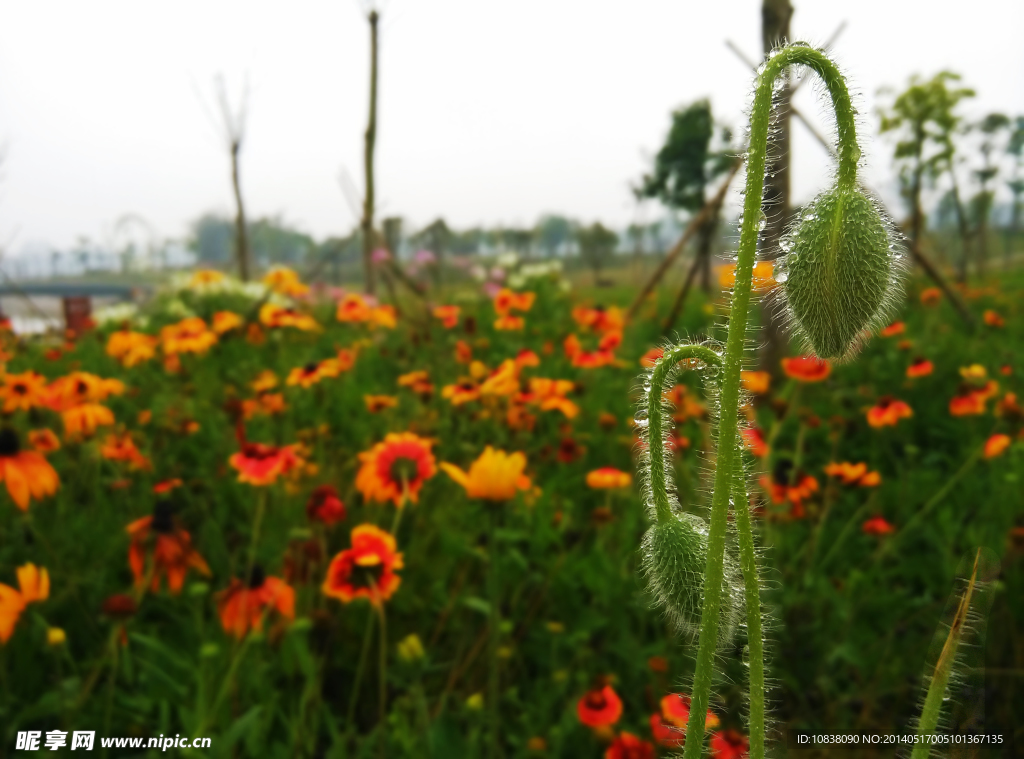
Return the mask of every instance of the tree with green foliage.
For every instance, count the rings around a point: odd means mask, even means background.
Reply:
[[[963,247],[960,264],[960,279],[965,281],[969,250],[969,235],[954,163],[956,152],[954,137],[962,132],[962,117],[955,112],[959,102],[976,94],[970,88],[953,88],[953,84],[960,81],[960,75],[947,71],[942,71],[926,82],[916,76],[912,77],[908,88],[896,97],[891,106],[881,112],[881,133],[892,132],[898,137],[893,157],[899,167],[902,189],[910,210],[910,238],[912,246],[917,247],[924,229],[922,194],[926,182],[933,184],[945,174],[950,176]]]
[[[565,244],[571,241],[573,234],[573,224],[569,219],[563,216],[554,214],[544,214],[535,226],[535,236],[542,251],[548,258],[556,256]]]
[[[979,184],[979,192],[971,199],[971,211],[974,218],[977,241],[977,262],[979,273],[984,276],[987,265],[987,250],[988,222],[991,215],[995,193],[989,186],[999,172],[999,165],[992,160],[992,155],[996,148],[998,136],[1010,128],[1010,120],[1006,115],[999,113],[990,113],[976,127],[982,134],[980,149],[983,160],[982,167],[973,172]]]
[[[577,229],[575,234],[582,260],[593,270],[596,284],[600,283],[600,273],[610,260],[616,249],[619,241],[618,235],[598,222],[586,227],[581,227]]]
[[[712,150],[716,128],[710,103],[706,98],[673,112],[671,126],[664,145],[655,156],[653,172],[645,176],[635,191],[638,198],[658,198],[667,208],[697,213],[705,204],[706,188],[719,176],[728,171],[734,160],[726,149]],[[716,212],[702,225],[698,235],[698,256],[702,270],[702,287],[706,293],[710,290],[710,247],[720,219]],[[722,145],[727,146],[732,138],[729,130],[724,128],[720,132]]]
[[[231,220],[213,213],[207,213],[192,223],[187,244],[188,249],[195,252],[198,262],[207,265],[211,264],[222,265],[231,259],[234,242],[234,228]]]
[[[1012,247],[1018,243],[1022,202],[1024,195],[1024,116],[1018,116],[1014,121],[1010,137],[1007,146],[1007,152],[1014,158],[1013,178],[1006,182],[1013,195],[1011,222],[1007,237],[1005,249],[1005,266],[1009,267]]]

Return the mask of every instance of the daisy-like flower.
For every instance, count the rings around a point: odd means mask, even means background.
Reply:
[[[401,580],[395,571],[403,568],[403,558],[392,535],[371,524],[363,524],[353,529],[351,536],[351,548],[342,551],[333,558],[328,568],[322,588],[324,594],[348,603],[359,598],[364,598],[377,605],[389,599],[399,587]]]
[[[510,314],[506,314],[498,317],[494,323],[494,329],[501,331],[520,331],[524,329],[525,325],[525,319],[521,316]]]
[[[569,380],[559,380],[544,378],[531,378],[529,382],[529,392],[525,399],[529,402],[538,406],[542,411],[555,410],[559,411],[568,419],[574,419],[579,414],[579,407],[565,396],[575,390],[576,384]]]
[[[266,302],[260,309],[259,316],[260,323],[269,328],[281,328],[288,327],[310,332],[321,330],[320,325],[309,315],[301,312],[294,308]]]
[[[588,329],[592,331],[602,333],[614,331],[622,331],[625,324],[625,316],[622,310],[616,306],[606,307],[598,305],[593,307],[577,306],[572,311],[572,316],[580,329]]]
[[[201,269],[194,272],[189,282],[189,288],[193,289],[202,288],[205,286],[221,283],[225,279],[225,275],[218,271],[210,269]]]
[[[732,729],[727,729],[713,734],[710,741],[710,747],[712,759],[742,759],[748,755],[749,747],[749,738]]]
[[[117,379],[106,379],[87,372],[76,371],[55,380],[48,387],[46,393],[46,405],[55,411],[62,412],[80,404],[101,402],[113,395],[122,395],[126,389],[124,383]]]
[[[754,265],[753,272],[752,288],[754,292],[765,292],[775,287],[777,283],[773,276],[774,272],[774,264],[770,261],[761,261]],[[722,289],[729,289],[735,285],[736,273],[736,264],[728,264],[721,267],[719,271],[719,284]]]
[[[489,396],[509,397],[520,390],[519,369],[514,359],[507,359],[489,374],[480,385],[480,395]]]
[[[0,432],[0,480],[5,482],[9,494],[20,510],[27,512],[31,499],[39,500],[56,492],[59,486],[59,479],[57,473],[40,452],[33,451],[22,451],[17,433],[9,428],[2,428]]]
[[[909,405],[902,401],[888,396],[881,397],[877,404],[869,409],[867,413],[867,421],[873,428],[880,428],[886,426],[896,426],[901,419],[913,417],[913,413]]]
[[[388,409],[398,407],[398,399],[396,396],[368,394],[364,396],[364,403],[369,413],[376,414]]]
[[[876,535],[892,534],[896,528],[881,516],[876,516],[865,521],[862,525],[862,530],[865,534]]]
[[[241,328],[244,325],[244,321],[240,315],[230,311],[219,311],[213,314],[212,325],[213,332],[219,336],[235,329]]]
[[[219,614],[224,630],[239,639],[243,638],[250,629],[261,631],[264,616],[273,611],[286,620],[293,620],[295,615],[294,606],[295,597],[294,589],[280,578],[267,576],[261,567],[255,565],[247,583],[235,577],[226,589],[217,594],[216,600]]]
[[[423,370],[418,370],[399,376],[397,384],[401,387],[407,387],[411,389],[419,395],[424,396],[432,394],[434,387],[430,380],[429,372]]]
[[[803,518],[805,514],[804,502],[820,489],[817,479],[807,473],[798,471],[796,477],[791,480],[792,462],[783,458],[777,463],[771,475],[762,476],[759,480],[760,485],[765,489],[774,505],[791,504],[790,516],[795,519]]]
[[[157,338],[147,334],[124,329],[111,333],[106,346],[107,355],[119,361],[124,367],[128,368],[152,359],[155,355],[156,349],[159,342]]]
[[[115,422],[115,417],[110,409],[98,403],[83,403],[61,412],[66,438],[72,440],[77,440],[90,435],[100,426],[112,426]]]
[[[989,459],[1002,455],[1012,442],[1010,436],[1003,434],[994,434],[987,439],[984,448],[984,457]]]
[[[272,389],[278,385],[278,379],[274,372],[268,369],[261,371],[259,375],[249,384],[255,393],[261,393]]]
[[[913,362],[906,370],[906,377],[911,378],[917,378],[930,375],[934,369],[933,363],[927,359],[918,357]]]
[[[593,489],[615,489],[629,487],[632,483],[632,476],[628,473],[612,467],[603,467],[587,473],[586,480],[587,486]]]
[[[295,271],[285,266],[278,265],[271,268],[262,279],[263,283],[275,292],[279,294],[291,297],[301,297],[308,293],[309,287],[302,283]]]
[[[605,752],[604,759],[654,759],[655,755],[654,745],[628,732],[621,732],[612,742]]]
[[[46,454],[60,449],[61,445],[59,440],[52,430],[45,428],[43,429],[33,430],[28,433],[28,437],[29,443],[34,450],[42,454]]]
[[[831,366],[828,361],[812,356],[802,356],[800,357],[782,359],[782,368],[786,375],[801,382],[819,382],[824,380],[831,374]]]
[[[287,386],[299,385],[305,389],[327,377],[337,377],[340,372],[337,362],[332,359],[326,359],[318,362],[310,362],[301,367],[292,368],[286,381]]]
[[[335,488],[329,484],[320,486],[313,490],[306,504],[306,513],[310,521],[319,522],[330,527],[346,518],[346,509]]]
[[[432,311],[433,316],[441,322],[446,329],[451,329],[457,326],[460,317],[461,309],[458,305],[444,305],[435,307]]]
[[[359,294],[353,293],[349,293],[338,302],[336,310],[336,320],[340,322],[347,323],[364,322],[370,319],[371,306]]]
[[[770,388],[771,377],[770,373],[762,371],[741,371],[741,381],[744,388],[753,395],[762,395],[767,393]]]
[[[394,329],[397,325],[397,313],[395,308],[390,305],[382,305],[374,307],[370,310],[369,323],[373,326]]]
[[[905,323],[901,321],[897,321],[890,324],[881,330],[879,334],[883,337],[890,337],[900,335],[905,332]]]
[[[160,339],[163,351],[167,355],[179,355],[185,353],[204,354],[218,341],[217,334],[210,330],[204,320],[199,317],[189,317],[177,323],[163,327],[160,333]]]
[[[563,349],[565,354],[570,360],[574,367],[583,368],[598,368],[613,363],[615,359],[614,354],[611,350],[605,350],[585,351],[578,337],[574,334],[570,334],[563,342]]]
[[[512,499],[518,491],[528,489],[531,485],[530,480],[523,472],[526,465],[526,455],[521,452],[507,453],[487,446],[482,454],[472,463],[468,473],[449,463],[442,463],[441,467],[453,480],[464,488],[468,497],[494,501],[504,501]]]
[[[5,584],[0,583],[0,643],[6,643],[11,637],[20,616],[28,604],[40,602],[48,598],[50,589],[49,576],[47,570],[28,563],[17,568],[16,574],[18,579],[19,591]]]
[[[241,441],[241,450],[229,458],[230,465],[238,471],[238,481],[260,486],[273,484],[279,476],[287,474],[302,463],[295,445],[277,446],[266,444]]]
[[[850,462],[840,462],[827,464],[824,470],[827,475],[838,478],[845,485],[855,485],[863,487],[875,487],[881,483],[881,475],[876,471],[869,471],[866,463],[860,462],[855,464]]]
[[[173,506],[168,500],[157,501],[153,514],[134,521],[125,528],[131,539],[128,558],[137,588],[143,589],[149,577],[149,591],[158,593],[165,576],[170,592],[176,595],[181,592],[188,569],[194,569],[207,577],[211,574],[207,563],[193,547],[190,534],[176,524],[173,514]]]
[[[540,358],[535,352],[524,348],[519,351],[514,359],[517,369],[521,370],[526,367],[536,367],[540,365]]]
[[[102,457],[112,461],[128,461],[133,470],[151,469],[152,465],[149,459],[140,452],[133,440],[130,432],[126,431],[120,434],[109,434],[100,450]]]
[[[623,709],[622,702],[611,686],[607,684],[587,692],[577,703],[577,715],[581,723],[591,728],[604,728],[612,726],[620,719]]]
[[[434,442],[409,432],[388,434],[383,440],[368,451],[359,454],[361,467],[356,477],[355,485],[366,500],[381,503],[390,500],[397,507],[401,508],[407,498],[416,504],[423,484],[437,473],[436,461],[430,449]]]
[[[450,401],[452,405],[457,406],[480,399],[480,390],[479,385],[468,378],[462,378],[458,383],[445,386],[442,390],[442,396]]]

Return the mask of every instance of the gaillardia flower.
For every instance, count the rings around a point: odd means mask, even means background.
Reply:
[[[46,387],[47,381],[45,377],[33,371],[27,371],[20,374],[6,374],[3,378],[3,384],[0,388],[0,397],[3,401],[2,411],[6,414],[19,410],[29,410],[44,404],[46,396]]]
[[[59,479],[56,472],[40,452],[32,451],[22,451],[17,433],[9,428],[2,428],[0,432],[0,479],[6,483],[8,492],[20,510],[27,511],[31,499],[39,500],[56,492],[59,486]]]
[[[287,620],[293,620],[295,615],[294,606],[295,597],[294,589],[280,578],[267,576],[261,566],[254,566],[247,583],[234,577],[228,588],[217,594],[218,611],[224,631],[240,639],[251,629],[260,631],[265,614],[274,611]]]
[[[355,484],[367,501],[384,502],[390,500],[397,507],[402,507],[406,497],[414,503],[418,502],[419,492],[425,482],[436,474],[436,464],[431,448],[434,441],[406,432],[388,434],[383,441],[368,451],[359,454],[361,468],[357,474]]]
[[[395,571],[403,568],[403,556],[397,550],[397,545],[393,536],[371,524],[363,524],[353,529],[351,536],[352,547],[337,554],[330,563],[322,588],[324,594],[347,603],[359,598],[364,598],[375,604],[388,600],[399,587],[401,580]]]
[[[782,359],[782,368],[786,375],[801,382],[821,382],[830,375],[831,367],[828,361],[812,356],[802,356],[800,357]]]
[[[210,570],[206,562],[192,546],[191,537],[187,531],[178,527],[173,516],[173,506],[168,500],[157,501],[153,515],[140,518],[129,524],[126,529],[131,538],[129,549],[129,564],[135,579],[136,587],[143,588],[149,577],[149,589],[153,592],[159,592],[162,578],[166,577],[169,590],[173,595],[180,593],[189,567],[209,577]],[[147,569],[147,555],[150,555],[150,565]]]
[[[622,702],[611,686],[605,685],[587,692],[577,703],[577,715],[581,723],[592,728],[603,728],[612,726],[620,719],[623,709]]]
[[[526,464],[526,455],[521,452],[507,453],[487,446],[484,451],[471,465],[468,473],[456,466],[446,462],[441,464],[442,470],[464,488],[468,497],[496,501],[511,500],[519,490],[527,490],[530,486],[530,479],[523,474]]]
[[[16,572],[20,591],[0,582],[0,643],[6,643],[13,634],[14,628],[21,614],[28,604],[42,601],[48,599],[50,587],[48,571],[29,563],[18,567]]]
[[[913,417],[912,409],[903,401],[884,395],[875,406],[867,411],[867,421],[874,428],[897,425],[900,419]]]
[[[286,474],[302,463],[296,451],[296,445],[277,446],[260,443],[242,442],[241,450],[230,457],[228,462],[239,472],[237,481],[259,486],[273,484],[279,476]]]
[[[632,477],[629,473],[610,467],[603,467],[587,473],[586,480],[587,486],[594,489],[614,489],[628,487],[632,484]]]

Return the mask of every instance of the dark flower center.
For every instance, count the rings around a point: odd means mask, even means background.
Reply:
[[[261,565],[258,564],[253,566],[248,579],[248,589],[255,590],[261,588],[264,584],[266,580],[265,571]]]
[[[76,393],[80,395],[86,395],[88,391],[88,385],[84,380],[79,380],[76,385]]]
[[[310,362],[303,367],[303,371],[307,374],[312,374],[316,372],[318,368],[318,363],[314,362]]]
[[[773,479],[776,484],[789,484],[791,474],[793,467],[793,462],[787,459],[783,459],[778,461],[773,470]]]
[[[18,394],[21,395],[27,394],[28,391],[27,386],[21,383],[15,383],[13,386],[13,391]]]
[[[602,691],[591,691],[586,698],[586,703],[589,708],[598,711],[604,709],[607,705],[607,701]]]
[[[157,502],[154,508],[153,517],[151,523],[151,527],[155,532],[165,534],[171,533],[174,529],[173,520],[174,504],[169,500],[165,499]]]
[[[408,483],[413,481],[417,478],[419,466],[416,460],[404,456],[397,458],[393,461],[389,470],[390,476],[395,483]]]
[[[0,429],[0,457],[11,457],[16,455],[20,449],[20,442],[17,434],[12,428],[6,428]]]
[[[382,574],[384,570],[383,562],[379,562],[371,565],[366,565],[354,564],[350,578],[351,584],[356,587],[367,587],[365,588],[379,587]]]

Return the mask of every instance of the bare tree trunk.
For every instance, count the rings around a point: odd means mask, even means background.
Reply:
[[[365,288],[367,293],[374,294],[376,287],[376,279],[372,261],[375,239],[373,222],[375,194],[373,161],[376,135],[376,123],[378,80],[378,14],[375,10],[370,12],[369,17],[371,36],[371,66],[369,115],[367,128],[365,134],[365,151],[364,155],[365,183],[364,211],[361,225],[363,234],[363,253],[365,272]]]
[[[249,247],[247,232],[247,226],[244,208],[240,187],[239,170],[239,161],[240,143],[236,139],[231,145],[232,179],[233,188],[236,204],[236,259],[240,279],[246,283],[250,277]]]
[[[775,128],[769,137],[768,150],[769,163],[765,182],[763,206],[766,216],[766,225],[761,234],[760,249],[762,259],[773,260],[780,255],[779,243],[790,218],[790,189],[789,166],[790,137],[789,122],[790,85],[787,77],[776,101],[777,112]],[[762,28],[763,48],[765,55],[788,40],[793,8],[789,0],[762,0]],[[774,374],[779,373],[786,341],[782,322],[770,306],[762,300],[761,311],[764,345],[760,358],[761,368]]]
[[[707,220],[701,229],[698,241],[697,259],[699,263],[701,279],[701,289],[706,294],[711,293],[711,246],[714,234],[717,228],[718,213]]]

